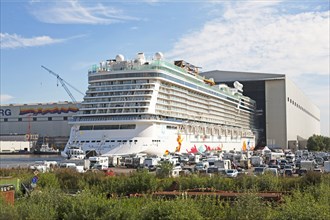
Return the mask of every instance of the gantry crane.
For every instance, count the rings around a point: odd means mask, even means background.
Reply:
[[[72,100],[74,104],[75,103],[76,105],[77,101],[76,100],[66,85],[70,86],[73,89],[79,93],[83,95],[85,94],[83,93],[77,89],[69,83],[67,82],[63,79],[57,74],[51,70],[42,65],[40,66],[43,68],[53,75],[56,76],[57,80],[60,81],[61,84],[68,94]]]

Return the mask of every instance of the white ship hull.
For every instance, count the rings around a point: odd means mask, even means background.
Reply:
[[[255,143],[254,137],[242,137],[238,132],[236,136],[229,132],[225,132],[228,134],[219,134],[217,130],[216,130],[209,134],[195,132],[195,133],[184,132],[173,128],[181,126],[177,125],[171,125],[158,123],[156,124],[139,124],[136,128],[131,130],[97,131],[81,131],[77,126],[72,128],[72,132],[71,137],[67,145],[66,149],[68,149],[72,146],[76,147],[78,146],[85,152],[95,151],[96,154],[101,155],[121,155],[139,153],[145,153],[153,155],[163,155],[170,152],[189,153],[203,153],[207,151],[240,151],[254,147]],[[64,156],[67,156],[64,151]]]

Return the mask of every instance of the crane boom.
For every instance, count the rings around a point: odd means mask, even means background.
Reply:
[[[60,82],[62,86],[66,91],[74,103],[77,103],[76,99],[74,97],[66,85],[68,85],[76,91],[81,94],[84,95],[83,93],[67,82],[63,79],[57,74],[51,70],[42,65],[40,66],[56,77]]]

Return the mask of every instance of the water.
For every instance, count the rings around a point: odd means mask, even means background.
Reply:
[[[0,168],[15,168],[19,167],[23,168],[27,168],[36,161],[57,161],[58,163],[66,160],[66,158],[62,157],[59,155],[40,155],[28,154],[26,155],[0,155]]]

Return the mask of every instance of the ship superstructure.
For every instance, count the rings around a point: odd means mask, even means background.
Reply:
[[[65,157],[68,149],[80,147],[85,153],[92,152],[99,154],[128,154],[141,152],[160,155],[170,152],[188,152],[195,153],[210,150],[238,150],[254,147],[254,136],[253,132],[254,126],[255,102],[242,94],[242,85],[238,82],[234,82],[234,89],[224,84],[216,85],[212,79],[206,79],[199,74],[199,68],[182,60],[171,62],[164,61],[162,53],[157,52],[151,60],[146,60],[144,53],[138,53],[136,59],[129,61],[124,59],[123,55],[117,55],[115,59],[107,60],[93,66],[88,73],[89,86],[78,113],[71,122],[72,127],[70,137],[66,147],[62,153]]]

